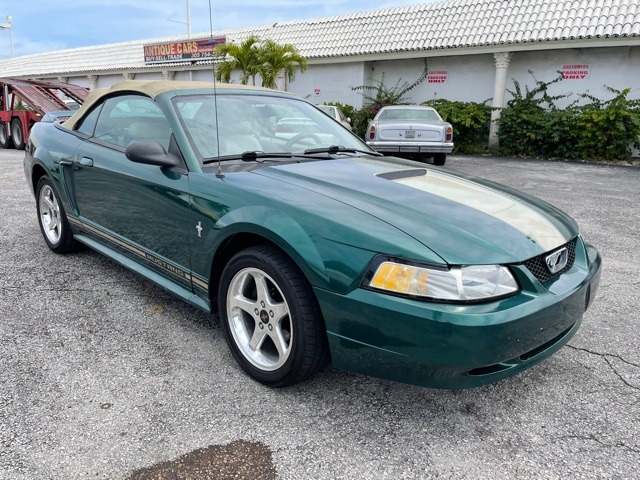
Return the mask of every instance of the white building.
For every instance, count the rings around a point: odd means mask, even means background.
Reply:
[[[213,32],[214,36],[225,36],[228,42],[239,42],[252,35],[294,45],[309,60],[309,69],[285,88],[316,103],[338,101],[360,107],[363,97],[349,87],[373,84],[384,76],[386,86],[391,86],[401,79],[411,82],[419,77],[426,58],[430,73],[427,79],[410,93],[410,100],[417,103],[434,97],[466,101],[493,101],[493,105],[502,106],[515,79],[524,85],[533,85],[532,71],[539,80],[553,80],[561,71],[565,79],[553,86],[550,94],[589,93],[602,99],[611,98],[606,86],[616,89],[632,88],[631,98],[640,98],[640,0],[452,0],[443,2],[417,5]],[[151,79],[212,80],[211,64],[206,62],[145,64],[143,45],[187,40],[185,35],[80,48],[20,57],[0,62],[0,76],[61,80],[90,87],[111,85],[123,78]],[[192,38],[207,38],[208,32]]]

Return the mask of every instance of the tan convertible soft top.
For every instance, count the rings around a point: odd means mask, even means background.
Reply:
[[[138,92],[148,96],[153,99],[160,94],[169,91],[196,89],[214,89],[214,82],[188,81],[167,81],[125,80],[115,84],[108,88],[99,88],[92,91],[85,100],[81,108],[77,111],[66,121],[62,125],[66,128],[73,129],[82,115],[103,97],[118,92]],[[236,90],[240,89],[258,91],[274,91],[266,88],[234,84],[216,83],[216,89],[232,89]]]

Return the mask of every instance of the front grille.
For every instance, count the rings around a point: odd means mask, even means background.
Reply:
[[[552,274],[547,267],[545,260],[546,257],[552,253],[551,251],[532,258],[524,262],[524,264],[540,283],[544,283],[556,278],[570,269],[573,265],[575,258],[575,240],[572,240],[559,248],[566,247],[568,251],[568,258],[566,266],[558,272]]]

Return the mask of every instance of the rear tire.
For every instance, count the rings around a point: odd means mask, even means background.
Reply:
[[[7,124],[4,122],[0,121],[0,148],[5,149],[11,148],[12,145],[9,133],[8,132]]]
[[[434,153],[433,161],[434,165],[441,166],[445,164],[446,160],[446,153],[436,153],[435,155]]]
[[[25,137],[23,129],[21,120],[16,118],[11,121],[11,138],[16,149],[21,150],[25,148],[25,143],[24,139]]]
[[[63,254],[69,253],[77,250],[78,244],[74,238],[66,216],[65,211],[58,195],[55,190],[49,177],[44,176],[39,179],[36,189],[36,200],[38,221],[43,236],[49,248],[56,253]]]
[[[241,251],[230,260],[223,271],[218,292],[220,318],[225,338],[234,357],[249,376],[264,384],[275,387],[289,386],[306,380],[328,364],[326,334],[320,312],[310,286],[293,261],[283,253],[271,246],[254,246]]]

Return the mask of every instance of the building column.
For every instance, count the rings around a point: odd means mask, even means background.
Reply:
[[[280,91],[286,91],[286,75],[284,70],[280,70],[276,78],[276,89]]]
[[[98,80],[98,75],[88,75],[87,77],[89,81],[89,87],[92,92],[97,86]]]
[[[173,80],[175,75],[175,71],[164,70],[162,71],[163,79],[168,81]]]
[[[511,53],[494,53],[495,65],[496,69],[492,105],[494,108],[491,113],[491,120],[488,146],[491,151],[499,146],[498,129],[498,121],[501,115],[501,110],[504,106],[505,91],[506,87],[507,72],[511,57]]]
[[[371,86],[375,85],[374,77],[375,67],[375,61],[366,61],[362,63],[363,72],[362,70],[362,80],[358,86]],[[359,99],[357,103],[354,106],[358,108],[361,108],[365,106],[366,101],[363,95],[358,95]]]

